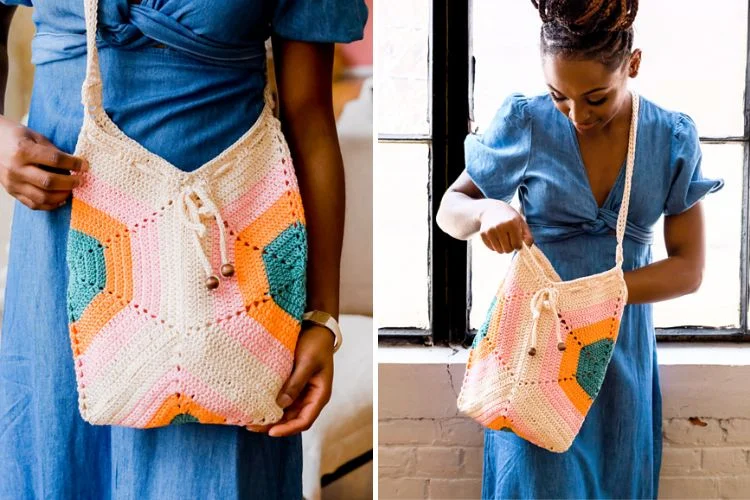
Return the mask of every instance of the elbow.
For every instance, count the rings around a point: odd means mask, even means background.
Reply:
[[[456,219],[450,199],[450,190],[443,197],[435,217],[435,221],[439,229],[444,233],[458,240],[467,240],[470,236],[461,226]]]
[[[691,294],[696,293],[700,288],[702,284],[703,276],[703,269],[699,269],[690,273],[689,279],[686,285],[686,293]]]
[[[440,205],[435,218],[435,221],[437,225],[443,232],[448,233],[448,224],[447,217],[448,219],[447,211],[445,207],[445,197],[441,201]]]
[[[435,217],[436,224],[441,231],[446,234],[454,238],[459,239],[466,239],[461,237],[462,235],[458,234],[457,230],[451,220],[451,217],[448,209],[444,207],[444,202],[442,202]]]

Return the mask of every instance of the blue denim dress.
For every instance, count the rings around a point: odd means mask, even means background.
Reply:
[[[650,303],[625,307],[618,340],[600,391],[569,451],[559,454],[540,448],[507,431],[485,430],[483,485],[483,499],[525,498],[657,498],[662,446],[662,416],[655,336]],[[624,186],[624,163],[610,194],[599,208],[591,190],[571,121],[556,109],[549,95],[530,97],[515,94],[506,99],[483,137],[468,136],[465,149],[467,173],[486,197],[508,201],[517,193],[535,241],[564,281],[606,271],[615,265],[616,238],[614,233]],[[673,215],[685,211],[709,193],[721,189],[724,181],[704,179],[701,173],[701,154],[696,126],[688,116],[663,109],[641,97],[631,200],[624,244],[624,271],[640,268],[651,263],[652,228],[662,214]]]
[[[54,211],[33,211],[16,201],[13,218],[5,310],[0,348],[0,499],[60,499],[301,498],[301,437],[274,438],[229,426],[187,424],[147,430],[91,425],[80,419],[66,315],[67,268],[65,259],[70,203]],[[361,0],[195,0],[185,1],[145,0],[134,6],[123,0],[99,0],[100,61],[104,83],[104,108],[121,130],[150,150],[184,171],[194,170],[224,150],[252,126],[263,106],[265,41],[272,33],[288,39],[316,42],[346,42],[361,38],[368,11]],[[82,0],[49,0],[36,4],[33,16],[37,31],[31,48],[36,69],[28,126],[46,136],[63,151],[73,152],[82,121],[81,87],[85,71],[85,31]],[[5,3],[32,5],[29,0],[1,0]]]

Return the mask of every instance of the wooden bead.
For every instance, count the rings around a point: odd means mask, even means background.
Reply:
[[[207,288],[211,290],[218,288],[219,284],[219,278],[216,276],[211,275],[213,276],[208,277],[205,282]]]
[[[528,352],[529,355],[534,356],[536,353],[536,348],[532,347],[531,347]]]
[[[221,275],[225,277],[229,277],[233,276],[235,271],[234,267],[231,263],[227,263],[221,266]]]
[[[564,342],[559,342],[558,345],[558,350],[560,351],[564,351],[566,350],[566,346]]]

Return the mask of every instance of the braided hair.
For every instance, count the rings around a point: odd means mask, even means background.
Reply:
[[[538,10],[543,23],[540,36],[542,55],[559,55],[575,59],[596,59],[611,70],[617,68],[630,53],[633,43],[633,30],[632,25],[638,9],[638,0],[530,0]]]

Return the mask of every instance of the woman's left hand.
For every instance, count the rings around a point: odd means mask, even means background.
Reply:
[[[333,357],[334,335],[327,329],[317,325],[305,324],[301,332],[296,346],[294,368],[289,378],[280,391],[277,402],[284,410],[284,414],[279,422],[269,426],[252,428],[258,431],[267,431],[270,436],[278,437],[292,435],[309,429],[331,397],[333,374]]]

